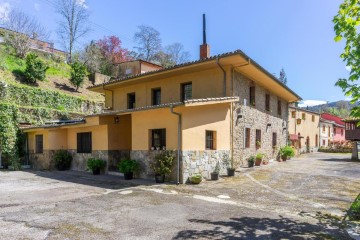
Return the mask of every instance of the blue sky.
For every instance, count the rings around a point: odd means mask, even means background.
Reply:
[[[345,98],[339,87],[334,86],[336,79],[349,76],[345,65],[339,57],[344,44],[333,42],[334,34],[332,20],[342,0],[278,0],[268,1],[222,0],[184,0],[178,1],[154,0],[150,1],[146,0],[108,0],[104,1],[94,0],[80,0],[85,2],[91,15],[89,23],[94,30],[81,42],[85,43],[92,39],[98,39],[107,35],[117,35],[123,42],[124,47],[132,49],[133,45],[132,38],[137,29],[137,25],[146,24],[160,31],[164,46],[178,41],[183,44],[186,50],[190,52],[192,61],[199,58],[199,46],[202,40],[202,14],[205,13],[207,18],[207,40],[211,47],[211,55],[232,51],[240,49],[272,73],[279,74],[280,69],[284,67],[288,80],[288,86],[296,92],[305,100],[337,101]],[[56,0],[0,0],[0,15],[3,8],[19,8],[32,15],[36,16],[52,33],[51,37],[58,47],[56,31],[58,18],[53,7],[48,3]]]

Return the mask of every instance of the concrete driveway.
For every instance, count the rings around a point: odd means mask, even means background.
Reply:
[[[204,182],[199,185],[155,185],[153,181],[141,180],[124,181],[120,176],[95,176],[85,173],[71,171],[61,172],[0,172],[0,239],[349,239],[340,220],[360,190],[360,163],[350,162],[347,154],[335,154],[313,153],[281,163],[276,163],[252,169],[244,169],[232,178],[224,178],[215,182]]]

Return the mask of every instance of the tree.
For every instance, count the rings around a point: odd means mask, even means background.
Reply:
[[[360,31],[359,27],[360,21],[360,2],[357,0],[346,0],[340,5],[338,13],[333,19],[334,25],[334,30],[336,35],[334,39],[337,43],[338,42],[345,38],[345,45],[343,53],[340,56],[346,64],[351,70],[348,78],[342,78],[337,81],[335,85],[340,87],[342,89],[346,96],[351,96],[352,100],[350,102],[353,104],[359,101],[360,97],[360,86],[356,82],[360,77]],[[360,117],[360,106],[352,107],[351,116],[356,117]]]
[[[38,80],[43,81],[45,78],[46,71],[48,68],[48,66],[40,59],[39,59],[37,55],[33,53],[29,53],[26,57],[26,68],[24,73],[26,80],[30,83],[34,83]]]
[[[138,57],[142,59],[147,61],[151,61],[155,59],[158,52],[160,52],[161,48],[161,42],[160,33],[155,29],[149,26],[143,25],[139,26],[138,25],[139,31],[134,34],[134,41],[138,44],[135,48],[138,52]]]
[[[99,47],[95,41],[91,41],[88,45],[86,45],[84,49],[79,53],[79,60],[84,63],[89,73],[92,73],[99,72],[102,60],[102,56],[101,51]]]
[[[89,19],[89,14],[86,6],[81,1],[77,0],[57,0],[57,11],[62,19],[59,23],[59,27],[58,34],[63,43],[64,46],[69,53],[69,60],[71,63],[74,48],[79,39],[83,37],[90,31],[88,19]]]
[[[71,65],[71,76],[70,81],[72,85],[76,87],[76,91],[78,91],[78,88],[83,84],[85,76],[86,76],[86,66],[82,63],[78,61],[74,61]]]
[[[189,61],[190,57],[190,53],[189,52],[184,50],[184,46],[180,43],[175,43],[170,45],[169,44],[166,48],[165,46],[165,53],[169,55],[170,57],[170,61],[176,64],[180,64]]]
[[[7,44],[13,47],[17,56],[24,59],[26,55],[29,51],[32,43],[37,43],[37,40],[45,40],[48,35],[44,27],[42,27],[36,19],[27,15],[23,12],[15,10],[12,10],[2,21],[2,25],[7,29],[12,31],[4,31],[4,39]]]
[[[285,85],[287,85],[287,77],[283,67],[280,72],[279,79],[279,81],[283,83]]]
[[[113,64],[117,64],[123,62],[131,60],[131,58],[127,49],[122,47],[121,45],[122,43],[120,39],[116,36],[108,36],[101,39],[97,42],[97,44],[102,54],[105,59]]]

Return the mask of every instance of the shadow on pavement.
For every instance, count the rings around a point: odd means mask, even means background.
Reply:
[[[230,218],[229,221],[214,221],[202,219],[189,219],[190,223],[205,224],[211,226],[208,230],[189,230],[181,231],[172,239],[253,239],[351,239],[343,228],[340,221],[332,218],[327,215],[318,214],[315,218],[318,220],[318,224],[313,224],[297,221],[287,218],[281,216],[277,219],[249,217],[235,218]]]
[[[352,162],[356,163],[356,162],[360,163],[359,161],[353,161],[349,158],[325,158],[323,159],[317,159],[320,161],[336,162]]]
[[[148,179],[142,179],[124,180],[124,176],[108,175],[109,174],[101,175],[94,175],[88,172],[76,171],[68,170],[70,171],[36,171],[28,170],[28,172],[38,175],[37,176],[51,179],[61,181],[79,184],[108,189],[112,189],[116,190],[131,187],[143,185],[155,185],[155,181]]]

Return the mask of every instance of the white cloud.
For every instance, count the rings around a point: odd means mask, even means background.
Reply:
[[[345,69],[350,72],[351,70],[351,66],[346,66]]]
[[[2,21],[6,21],[8,19],[8,15],[11,9],[10,4],[7,2],[2,2],[4,3],[0,3],[0,22]]]
[[[86,0],[76,0],[77,4],[85,8],[89,8],[88,7],[86,3]]]
[[[321,100],[304,100],[297,106],[302,107],[313,106],[325,104],[328,102]]]
[[[34,7],[36,11],[40,11],[40,4],[38,3],[34,3]]]

